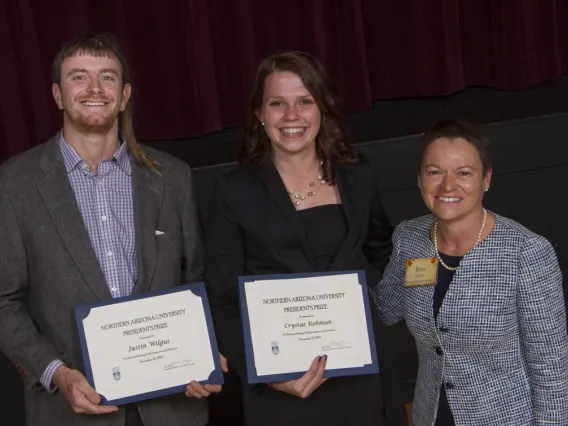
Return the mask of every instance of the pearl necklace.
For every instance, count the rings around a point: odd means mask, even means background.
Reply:
[[[317,195],[317,191],[313,189],[309,191],[305,194],[304,193],[300,193],[287,189],[288,194],[290,195],[293,200],[295,206],[297,207],[305,200],[309,197]],[[322,174],[320,173],[317,178],[321,185],[325,185],[326,181],[323,178]],[[313,181],[308,184],[312,189],[315,185],[315,182]],[[320,166],[323,165],[323,161],[320,161]]]
[[[459,266],[455,267],[451,267],[445,264],[440,255],[438,250],[437,233],[437,222],[435,222],[433,232],[433,240],[436,256],[443,267],[448,270],[453,271],[457,271]],[[483,218],[481,227],[478,234],[477,240],[472,249],[476,247],[479,243],[481,239],[482,234],[486,224],[487,212],[485,208],[483,208]]]

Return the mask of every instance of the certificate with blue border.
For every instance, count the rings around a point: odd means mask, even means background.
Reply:
[[[299,378],[306,372],[315,357],[328,355],[324,377],[374,374],[379,372],[367,285],[364,271],[351,271],[247,276],[239,276],[239,295],[246,359],[248,382],[252,384],[285,381]]]
[[[75,315],[84,361],[86,376],[89,383],[101,396],[101,405],[121,405],[171,394],[184,392],[187,384],[194,380],[202,384],[223,384],[223,378],[208,300],[204,283],[198,282],[100,302],[79,305],[75,306]]]

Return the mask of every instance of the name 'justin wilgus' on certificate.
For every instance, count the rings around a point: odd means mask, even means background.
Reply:
[[[211,346],[210,331],[207,325],[202,299],[193,294],[190,288],[186,290],[90,308],[86,317],[80,319],[80,326],[84,330],[85,344],[84,352],[88,355],[89,364],[87,368],[92,370],[92,377],[96,391],[109,400],[115,400],[185,385],[192,380],[202,381],[207,380],[215,369],[214,360],[215,354]]]
[[[255,281],[247,282],[245,286],[246,298],[256,374],[260,376],[306,371],[314,357],[328,354],[327,370],[361,367],[372,363],[371,347],[362,292],[367,290],[359,282],[357,273],[277,280]]]

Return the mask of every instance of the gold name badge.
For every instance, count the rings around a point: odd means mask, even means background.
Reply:
[[[424,286],[435,285],[437,281],[438,261],[436,257],[412,259],[408,259],[406,263],[405,286],[406,287]]]

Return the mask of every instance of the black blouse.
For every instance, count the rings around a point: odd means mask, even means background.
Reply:
[[[297,211],[301,219],[304,226],[307,238],[316,258],[317,270],[319,272],[327,271],[331,262],[335,256],[347,232],[347,227],[345,215],[341,204],[328,204]]]
[[[438,266],[438,276],[436,285],[434,290],[433,303],[433,315],[436,320],[444,298],[449,288],[455,272],[447,269],[439,263]],[[440,393],[437,416],[435,426],[454,426],[455,424],[453,416],[448,401],[444,385],[442,385]],[[451,256],[440,253],[441,258],[447,266],[454,267],[458,266],[463,257],[459,256]]]

